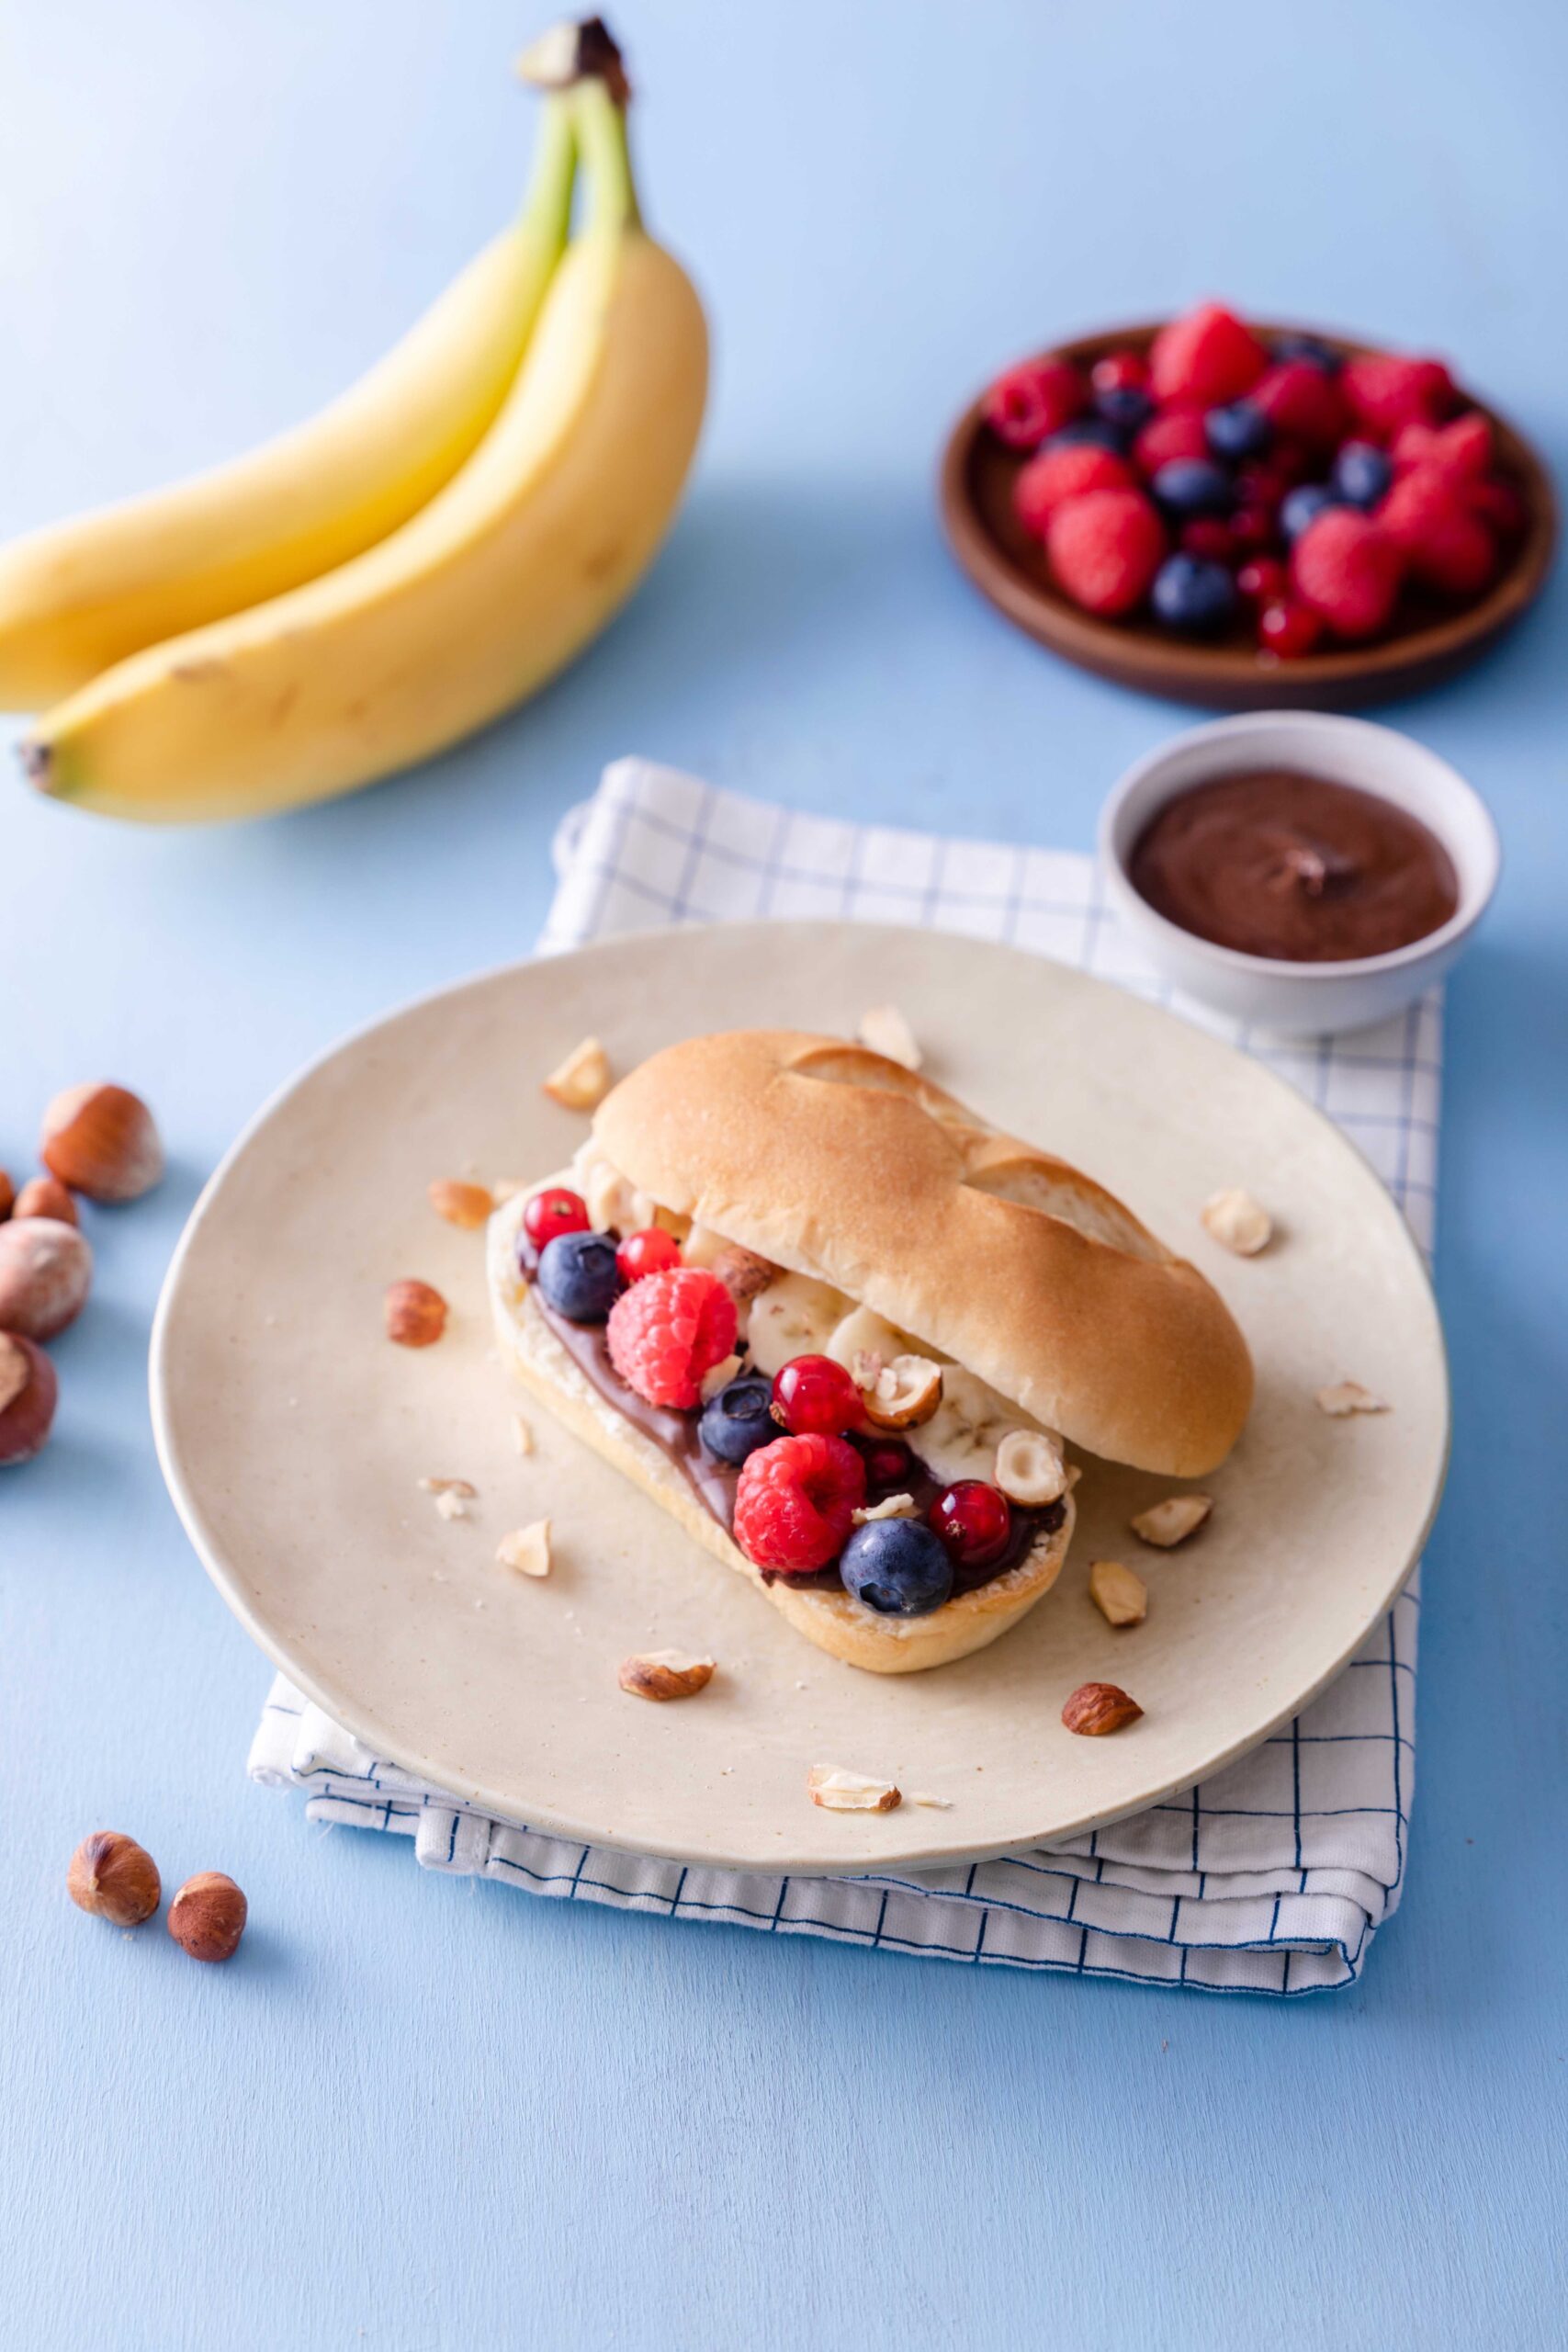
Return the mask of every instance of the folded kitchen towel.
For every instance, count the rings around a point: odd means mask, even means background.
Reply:
[[[310,1819],[406,1833],[425,1867],[500,1879],[533,1892],[985,1964],[1017,1965],[1226,1990],[1296,1995],[1353,1982],[1401,1891],[1413,1783],[1417,1577],[1336,1681],[1298,1719],[1211,1781],[1108,1829],[976,1866],[818,1879],[703,1870],[574,1843],[479,1813],[377,1757],[277,1678],[249,1758],[257,1781],[305,1791]],[[560,881],[540,950],[556,953],[605,934],[667,922],[829,916],[934,925],[1034,949],[1157,998],[1167,994],[1110,920],[1091,862],[1081,855],[863,827],[761,804],[636,759],[609,768],[595,797],[566,820],[556,848]],[[1303,1044],[1256,1035],[1184,1001],[1177,1009],[1269,1062],[1344,1126],[1390,1185],[1425,1249],[1432,1242],[1440,1062],[1440,1004],[1436,994],[1379,1029]]]

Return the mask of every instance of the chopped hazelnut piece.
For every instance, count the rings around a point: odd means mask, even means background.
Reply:
[[[581,1041],[543,1082],[543,1090],[557,1102],[569,1109],[586,1112],[595,1109],[608,1091],[611,1082],[608,1057],[598,1038],[590,1036]]]
[[[427,1194],[432,1208],[446,1221],[463,1230],[476,1230],[486,1222],[495,1206],[494,1197],[490,1190],[481,1184],[457,1180],[442,1179],[431,1182]]]
[[[1389,1403],[1354,1381],[1345,1381],[1315,1392],[1315,1401],[1321,1412],[1332,1418],[1342,1418],[1356,1414],[1375,1414],[1392,1410]]]
[[[907,1802],[915,1806],[929,1809],[951,1809],[953,1801],[927,1792],[911,1792]]]
[[[1144,1622],[1147,1607],[1147,1590],[1143,1579],[1122,1563],[1108,1560],[1096,1560],[1090,1563],[1089,1589],[1091,1599],[1110,1624],[1116,1627],[1130,1626]]]
[[[1133,1517],[1131,1530],[1145,1543],[1159,1548],[1172,1548],[1189,1538],[1207,1519],[1213,1509],[1213,1498],[1201,1492],[1170,1496]]]
[[[1081,1686],[1069,1696],[1062,1710],[1062,1722],[1068,1732],[1086,1736],[1103,1736],[1116,1732],[1140,1717],[1144,1711],[1126,1692],[1114,1684],[1092,1682]]]
[[[499,1563],[533,1578],[542,1578],[549,1575],[551,1565],[550,1542],[550,1520],[544,1519],[504,1535],[497,1549],[496,1558]]]
[[[888,1520],[919,1517],[919,1508],[912,1497],[905,1492],[888,1496],[874,1505],[858,1508],[852,1512],[852,1523],[856,1527]]]
[[[825,1809],[845,1812],[888,1812],[898,1807],[902,1794],[896,1785],[837,1768],[816,1766],[808,1771],[807,1784],[812,1803]]]
[[[1235,1254],[1252,1257],[1264,1250],[1271,1238],[1273,1227],[1269,1214],[1242,1188],[1233,1188],[1213,1194],[1201,1212],[1202,1224],[1214,1240]]]
[[[906,1018],[896,1005],[887,1004],[868,1009],[862,1017],[858,1033],[860,1042],[870,1049],[912,1071],[918,1071],[921,1066],[923,1056]]]
[[[672,1648],[634,1656],[623,1661],[618,1673],[619,1687],[627,1693],[652,1702],[668,1702],[693,1696],[706,1687],[716,1670],[716,1661],[710,1657],[694,1657]]]
[[[521,1412],[513,1412],[511,1420],[511,1439],[513,1452],[520,1457],[531,1455],[536,1448],[531,1426]]]

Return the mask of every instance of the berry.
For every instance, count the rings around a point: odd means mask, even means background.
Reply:
[[[660,1227],[649,1227],[634,1233],[622,1241],[617,1251],[617,1264],[622,1279],[628,1286],[656,1272],[666,1271],[681,1263],[681,1250],[673,1236]]]
[[[584,1201],[576,1193],[561,1186],[539,1192],[529,1199],[523,1213],[523,1229],[536,1250],[542,1251],[548,1242],[559,1235],[590,1229],[591,1221]]]
[[[731,1295],[716,1275],[703,1268],[681,1266],[648,1275],[620,1295],[610,1312],[606,1335],[611,1363],[621,1378],[649,1404],[687,1411],[699,1405],[701,1377],[733,1351],[737,1332],[736,1308]]]
[[[1506,538],[1522,533],[1529,517],[1527,506],[1521,495],[1511,483],[1495,475],[1464,483],[1465,504],[1469,510]]]
[[[1185,552],[1208,560],[1227,563],[1235,554],[1232,525],[1214,516],[1200,516],[1183,525],[1180,534],[1180,546]]]
[[[1197,408],[1179,405],[1160,412],[1145,425],[1136,437],[1133,453],[1135,464],[1147,477],[1166,464],[1181,458],[1202,458],[1209,453],[1202,412]]]
[[[603,1322],[612,1310],[620,1291],[615,1246],[610,1237],[585,1231],[559,1234],[547,1243],[539,1258],[536,1279],[547,1304],[569,1320],[582,1323]]]
[[[1230,474],[1208,458],[1177,459],[1160,467],[1152,478],[1150,488],[1156,502],[1168,513],[1179,518],[1228,513],[1235,498]]]
[[[778,1438],[750,1454],[741,1469],[735,1499],[733,1532],[742,1551],[757,1566],[784,1574],[807,1574],[828,1566],[842,1549],[852,1531],[853,1510],[863,1504],[865,1487],[864,1466],[855,1448],[840,1436],[810,1434]]]
[[[1096,414],[1124,436],[1133,436],[1154,414],[1154,403],[1145,390],[1138,387],[1127,386],[1098,390],[1093,397]]]
[[[1275,536],[1274,517],[1270,510],[1261,506],[1243,505],[1237,507],[1230,517],[1228,530],[1233,553],[1260,548],[1269,545]]]
[[[1338,379],[1305,359],[1292,359],[1272,368],[1252,390],[1249,403],[1263,413],[1276,435],[1292,437],[1318,449],[1332,449],[1345,431],[1348,411]]]
[[[777,1433],[769,1410],[772,1392],[771,1384],[765,1377],[751,1375],[734,1380],[708,1402],[699,1421],[699,1436],[706,1451],[717,1459],[736,1466],[743,1464],[755,1450],[773,1442]]]
[[[1377,524],[1404,553],[1412,579],[1443,594],[1473,595],[1488,583],[1495,566],[1496,548],[1485,523],[1469,508],[1463,493],[1468,486],[1432,468],[1419,468],[1397,481],[1378,512]]]
[[[1222,305],[1209,301],[1167,325],[1156,337],[1150,355],[1150,379],[1156,397],[1162,403],[1170,400],[1189,400],[1208,407],[1231,401],[1248,392],[1265,370],[1269,359],[1262,345],[1244,323]]]
[[[931,1504],[927,1517],[957,1567],[982,1568],[992,1565],[1006,1553],[1011,1535],[1011,1511],[1006,1498],[998,1489],[980,1480],[962,1480],[942,1489]]]
[[[1291,559],[1293,593],[1318,612],[1337,636],[1352,639],[1372,637],[1389,622],[1399,591],[1404,561],[1401,548],[1381,524],[1349,507],[1321,513],[1295,542]]]
[[[788,1361],[774,1376],[772,1393],[773,1419],[792,1434],[822,1433],[839,1435],[863,1420],[864,1410],[861,1394],[848,1370],[833,1359],[817,1354],[805,1354]]]
[[[1137,605],[1145,594],[1165,552],[1165,537],[1157,514],[1142,492],[1131,490],[1101,490],[1072,499],[1056,510],[1050,521],[1046,543],[1053,571],[1064,592],[1084,609],[1107,616],[1124,615]]]
[[[943,1542],[929,1524],[918,1520],[894,1519],[864,1524],[851,1534],[839,1564],[844,1585],[852,1596],[878,1613],[910,1616],[927,1613],[942,1606],[952,1595],[954,1567]]]
[[[1267,603],[1258,616],[1258,633],[1260,644],[1279,659],[1298,659],[1312,651],[1321,637],[1323,623],[1317,613],[1303,604],[1281,598]]]
[[[1341,380],[1352,410],[1362,424],[1381,437],[1391,437],[1410,422],[1432,424],[1447,414],[1454,401],[1454,387],[1447,368],[1438,360],[1375,354],[1356,357],[1346,364]]]
[[[1288,590],[1289,577],[1286,566],[1276,559],[1265,556],[1252,559],[1242,566],[1236,575],[1236,585],[1241,596],[1252,605],[1260,605],[1281,599]]]
[[[1447,425],[1439,427],[1418,422],[1405,425],[1396,436],[1392,448],[1395,470],[1403,473],[1418,465],[1428,465],[1458,478],[1478,478],[1487,473],[1493,459],[1493,436],[1487,419],[1472,410]]]
[[[1337,375],[1344,364],[1340,355],[1318,337],[1303,333],[1286,333],[1274,337],[1271,347],[1273,356],[1279,362],[1303,362],[1327,375]]]
[[[1043,537],[1052,513],[1068,498],[1098,489],[1132,487],[1134,477],[1122,458],[1096,445],[1061,445],[1057,442],[1030,460],[1015,478],[1012,492],[1014,511],[1025,529]]]
[[[900,1439],[882,1435],[863,1443],[862,1452],[865,1463],[868,1489],[887,1491],[899,1488],[908,1481],[911,1474],[913,1457],[909,1446]]]
[[[1239,468],[1235,479],[1236,495],[1242,506],[1261,510],[1270,515],[1275,514],[1291,486],[1290,479],[1275,467],[1248,465]]]
[[[1067,424],[1052,435],[1049,445],[1052,448],[1072,447],[1094,447],[1118,454],[1125,448],[1127,435],[1103,417],[1083,417]]]
[[[1147,363],[1141,355],[1129,349],[1106,355],[1094,363],[1090,370],[1090,386],[1095,393],[1125,389],[1145,390],[1147,383]]]
[[[1352,440],[1344,443],[1335,458],[1330,483],[1347,503],[1369,512],[1387,494],[1393,479],[1393,467],[1384,453],[1371,443]]]
[[[1259,457],[1268,449],[1273,434],[1269,418],[1254,401],[1243,400],[1209,411],[1204,420],[1207,447],[1215,458],[1230,462]]]
[[[1320,514],[1344,503],[1339,495],[1325,483],[1301,484],[1289,492],[1281,503],[1279,516],[1280,527],[1287,542],[1293,543]]]
[[[1169,557],[1161,566],[1154,583],[1152,599],[1155,616],[1165,627],[1186,633],[1201,634],[1219,629],[1233,616],[1236,590],[1225,565],[1184,552]]]
[[[984,396],[983,412],[987,423],[1009,447],[1030,450],[1077,414],[1084,402],[1084,390],[1076,369],[1065,359],[1046,358],[1027,361],[1003,373]]]

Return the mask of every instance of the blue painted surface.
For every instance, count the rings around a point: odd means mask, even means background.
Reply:
[[[0,1781],[6,1792],[0,2342],[28,2347],[615,2345],[1540,2346],[1561,2342],[1564,2013],[1562,1490],[1565,851],[1564,588],[1480,674],[1390,714],[1470,772],[1497,809],[1510,863],[1495,920],[1452,986],[1439,1273],[1455,1369],[1458,1448],[1426,1586],[1417,1800],[1408,1894],[1356,1991],[1290,2007],[965,1971],[529,1901],[501,1888],[419,1878],[400,1844],[319,1833],[240,1777],[266,1671],[189,1556],[152,1464],[141,1365],[161,1271],[200,1180],[257,1100],[333,1036],[406,996],[526,948],[547,903],[549,829],[608,756],[634,748],[811,807],[1086,846],[1104,787],[1178,716],[1055,667],[997,622],[949,568],[931,519],[929,472],[947,418],[989,366],[1049,334],[1220,290],[1258,308],[1366,325],[1451,353],[1562,462],[1566,18],[1534,0],[1173,10],[1142,0],[1083,8],[646,1],[623,27],[646,97],[639,140],[651,216],[699,270],[717,322],[716,400],[699,482],[649,591],[590,658],[517,720],[378,793],[268,827],[161,836],[104,827],[7,794],[0,807],[0,1160],[25,1161],[38,1104],[60,1083],[105,1070],[144,1089],[173,1143],[171,1180],[142,1207],[92,1220],[101,1272],[90,1311],[57,1348],[65,1400],[51,1450],[0,1492]],[[216,457],[309,410],[383,346],[513,200],[529,123],[504,65],[543,12],[491,0],[278,0],[217,12],[188,0],[43,10],[9,0],[0,14],[8,131],[0,157],[0,525],[9,530]],[[73,1842],[104,1821],[134,1828],[175,1873],[226,1866],[250,1891],[254,1928],[230,1970],[197,1971],[155,1929],[126,1940],[70,1911],[61,1882]]]

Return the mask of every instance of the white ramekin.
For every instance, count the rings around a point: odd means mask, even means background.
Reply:
[[[1480,920],[1496,887],[1501,857],[1495,826],[1483,799],[1455,770],[1432,752],[1393,729],[1356,718],[1289,709],[1241,715],[1189,729],[1137,762],[1115,786],[1101,812],[1098,845],[1109,899],[1119,921],[1166,979],[1214,1009],[1280,1033],[1301,1035],[1356,1029],[1404,1008],[1447,970]],[[1454,863],[1460,899],[1452,919],[1428,936],[1385,955],[1327,965],[1258,957],[1200,939],[1160,916],[1133,888],[1127,872],[1132,851],[1146,824],[1163,804],[1190,786],[1246,770],[1286,769],[1314,775],[1378,795],[1416,816],[1442,842]]]

